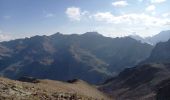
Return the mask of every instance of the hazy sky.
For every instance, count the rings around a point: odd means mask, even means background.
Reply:
[[[167,30],[170,29],[170,0],[0,0],[0,40],[7,40],[13,38],[36,35],[37,34],[41,35],[44,34],[49,35],[57,32],[61,32],[67,34],[76,33],[80,34],[89,31],[97,31],[104,35],[109,36],[123,36],[131,34],[137,34],[144,37],[153,35],[158,33],[163,30]]]

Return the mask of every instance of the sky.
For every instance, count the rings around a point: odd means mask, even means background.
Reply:
[[[116,37],[131,35],[138,35],[143,37],[152,36],[159,33],[161,31],[170,29],[170,0],[0,0],[0,41],[8,40],[16,38],[28,37],[36,35],[50,35],[55,33],[60,32],[64,34],[70,34],[74,33],[81,34],[91,31],[96,31],[105,36]]]

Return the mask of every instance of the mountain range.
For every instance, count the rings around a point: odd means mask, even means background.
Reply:
[[[101,84],[100,90],[101,90],[109,94],[116,99],[121,100],[135,100],[139,99],[146,100],[170,100],[167,98],[170,98],[169,92],[170,90],[169,85],[170,87],[169,79],[170,81],[170,62],[169,64],[170,58],[170,40],[166,41],[168,42],[164,42],[158,43],[152,51],[151,55],[144,61],[140,63],[135,67],[131,68],[127,68],[119,74],[119,75],[108,80],[102,85]]]
[[[137,35],[130,35],[130,37],[135,39],[144,43],[146,43],[150,44],[155,45],[160,42],[165,42],[169,40],[170,38],[170,30],[165,30],[167,31],[162,31],[159,33],[153,36],[144,38]]]
[[[133,66],[147,58],[152,50],[153,46],[146,43],[142,43],[136,40],[129,37],[119,38],[115,38],[105,37],[96,32],[88,32],[81,35],[74,34],[70,35],[64,35],[60,33],[57,33],[50,36],[35,36],[30,38],[20,39],[0,43],[0,75],[6,77],[13,79],[17,79],[20,77],[25,76],[34,77],[42,79],[47,78],[47,79],[60,80],[64,81],[76,78],[78,79],[82,79],[88,82],[98,84],[103,82],[107,79],[117,74],[125,68],[129,67],[133,67]]]
[[[75,34],[69,35],[65,35],[58,33],[48,36],[35,36],[30,38],[20,39],[4,42],[0,42],[0,75],[7,78],[15,79],[15,81],[3,78],[0,78],[1,85],[0,86],[0,98],[10,99],[13,98],[18,97],[18,99],[28,98],[43,99],[52,98],[50,99],[62,98],[68,98],[72,97],[77,98],[81,98],[93,100],[94,99],[104,99],[108,100],[112,98],[114,100],[169,100],[170,96],[170,52],[170,39],[165,42],[159,42],[154,45],[155,46],[134,39],[130,37],[116,38],[105,37],[96,32],[88,32],[81,35]],[[86,82],[92,83],[98,85],[92,86]],[[61,81],[51,81],[53,80],[59,80]],[[46,80],[51,78],[52,80]]]

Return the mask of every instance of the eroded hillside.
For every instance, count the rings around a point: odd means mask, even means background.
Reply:
[[[0,78],[0,100],[14,100],[12,99],[19,100],[97,100],[109,100],[106,95],[98,91],[95,87],[91,86],[87,83],[81,80],[76,80],[69,82],[64,82],[48,80],[38,80],[35,82],[24,82],[6,79],[7,78]]]

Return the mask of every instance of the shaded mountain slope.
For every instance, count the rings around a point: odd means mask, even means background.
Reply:
[[[170,79],[169,79],[162,81],[158,86],[156,98],[158,100],[170,100],[170,91],[169,93],[170,89]]]
[[[170,64],[168,63],[166,64],[147,64],[131,68],[126,69],[120,73],[117,77],[113,78],[108,81],[102,86],[99,88],[103,91],[111,95],[117,99],[122,100],[134,100],[138,99],[147,100],[155,100],[156,96],[157,90],[159,87],[158,85],[163,81],[170,78]]]
[[[170,62],[169,64],[170,59],[169,54],[170,56],[170,44],[170,40],[166,42],[164,42],[158,43],[154,49],[153,50],[149,58],[142,62],[138,65],[137,66],[132,68],[128,68],[121,72],[120,73],[117,77],[112,78],[106,81],[100,88],[103,91],[111,95],[117,99],[124,100],[134,100],[138,99],[147,100],[156,100],[154,99],[163,100],[169,100],[166,98],[169,98],[168,93],[169,89],[170,69]],[[165,99],[160,99],[163,98]]]
[[[116,74],[124,68],[133,66],[142,60],[148,57],[153,47],[150,45],[141,43],[131,38],[113,38],[105,37],[95,32],[89,32],[82,35],[73,34],[71,35],[64,35],[59,33],[49,36],[36,36],[29,38],[13,40],[8,42],[4,42],[0,43],[5,50],[10,52],[1,52],[0,55],[10,55],[3,57],[0,61],[0,75],[8,77],[14,79],[16,79],[22,76],[30,76],[38,78],[46,78],[56,80],[67,80],[75,78],[82,79],[87,81],[91,83],[101,83],[106,79]]]
[[[153,62],[160,63],[166,63],[170,62],[170,40],[166,41],[168,42],[162,42],[158,43],[152,51],[150,56],[148,57],[150,58],[148,58],[143,62],[140,63],[155,63]]]

